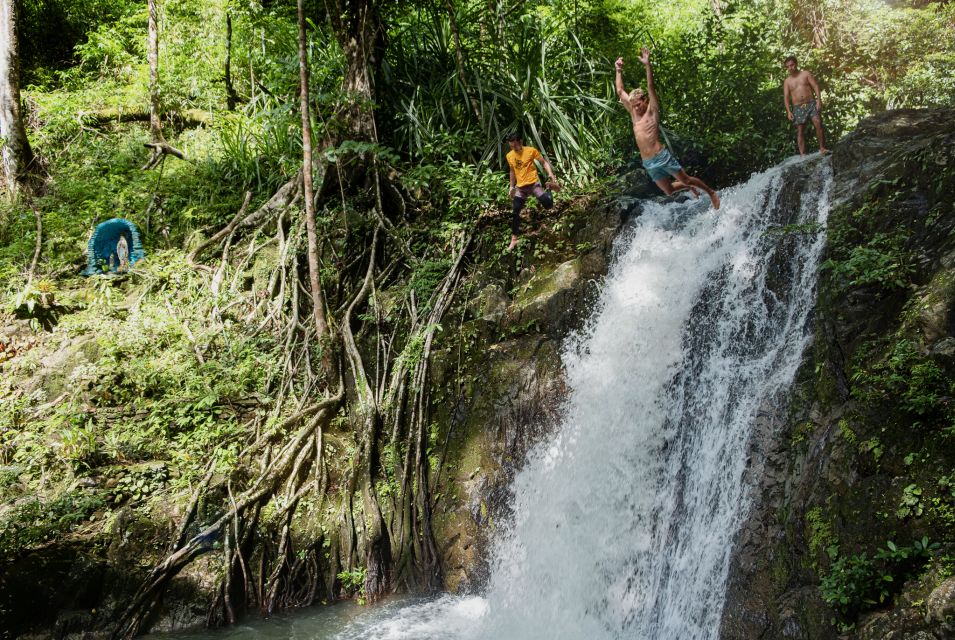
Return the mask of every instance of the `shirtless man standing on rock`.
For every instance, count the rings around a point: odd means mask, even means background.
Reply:
[[[655,89],[650,61],[650,51],[644,47],[640,59],[646,69],[647,93],[638,88],[628,93],[624,87],[622,76],[623,58],[618,58],[615,64],[616,72],[615,86],[620,100],[631,115],[634,133],[644,166],[649,176],[665,194],[669,195],[679,190],[690,189],[697,196],[696,187],[709,194],[714,209],[719,209],[720,201],[716,193],[700,179],[688,175],[659,140],[660,106]]]
[[[797,128],[797,143],[800,155],[805,155],[805,128],[806,120],[810,118],[815,128],[820,152],[825,155],[830,151],[825,147],[824,134],[821,122],[821,93],[814,77],[810,72],[798,68],[796,56],[790,56],[785,59],[785,65],[788,71],[788,76],[783,83],[784,93],[784,103],[788,119],[794,122]]]

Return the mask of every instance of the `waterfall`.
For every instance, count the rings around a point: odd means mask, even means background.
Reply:
[[[595,311],[586,326],[566,342],[563,357],[569,389],[554,436],[531,454],[513,484],[513,516],[497,531],[489,583],[484,596],[443,598],[393,611],[371,623],[353,623],[338,638],[546,640],[710,640],[718,637],[732,540],[748,510],[750,488],[746,476],[751,434],[761,405],[786,393],[808,342],[819,258],[823,247],[831,174],[827,159],[790,160],[722,193],[723,208],[714,212],[702,199],[682,204],[649,204],[621,239]]]

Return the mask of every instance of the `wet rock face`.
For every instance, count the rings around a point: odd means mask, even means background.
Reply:
[[[953,135],[951,123],[955,115],[955,110],[931,110],[904,109],[885,112],[862,121],[854,131],[843,138],[833,149],[832,164],[837,180],[834,186],[835,205],[860,194],[859,190],[875,178],[896,175],[898,168],[893,166],[892,156],[904,149],[910,151],[924,146],[939,136],[949,137]]]
[[[557,409],[565,392],[560,350],[562,339],[589,317],[602,278],[606,274],[613,241],[626,217],[635,210],[633,203],[614,200],[592,208],[570,240],[571,245],[591,249],[564,261],[536,260],[524,272],[509,296],[499,284],[486,285],[469,304],[476,314],[466,331],[474,330],[480,337],[475,348],[481,357],[458,371],[438,358],[432,369],[432,384],[438,388],[456,376],[465,376],[467,384],[457,404],[438,410],[437,421],[451,425],[448,457],[450,470],[434,522],[436,542],[441,550],[445,587],[454,593],[478,590],[487,579],[491,540],[497,527],[509,513],[511,479],[522,468],[527,452],[557,424]]]
[[[932,591],[926,601],[926,613],[925,618],[927,623],[936,623],[955,636],[955,577],[950,577]]]
[[[951,197],[935,191],[951,183],[932,179],[949,171],[955,145],[955,109],[930,111],[908,110],[885,112],[867,120],[835,146],[831,161],[834,173],[833,208],[829,218],[827,259],[847,263],[845,247],[864,247],[850,257],[897,255],[906,267],[897,283],[870,264],[848,275],[831,266],[822,270],[814,326],[815,340],[788,396],[769,400],[761,409],[751,447],[750,482],[754,482],[753,507],[737,538],[731,561],[720,637],[725,639],[780,638],[807,640],[832,638],[934,640],[955,637],[954,582],[933,568],[920,577],[916,570],[898,574],[883,606],[863,606],[848,612],[832,610],[823,598],[819,579],[830,572],[834,558],[867,553],[869,558],[891,538],[903,545],[925,536],[934,541],[951,539],[943,524],[925,514],[897,515],[899,499],[920,462],[904,461],[909,451],[923,451],[926,465],[918,486],[931,487],[953,464],[950,447],[933,445],[935,436],[926,427],[933,413],[918,414],[880,404],[852,374],[894,366],[885,354],[901,344],[911,345],[911,356],[949,380],[955,370],[955,239]],[[890,240],[880,246],[871,243],[878,233]],[[944,403],[931,411],[946,416]],[[912,377],[906,370],[897,379]]]

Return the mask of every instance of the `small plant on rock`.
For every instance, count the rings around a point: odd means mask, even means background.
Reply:
[[[343,591],[350,597],[354,597],[359,605],[364,605],[366,600],[365,585],[367,574],[367,569],[363,567],[359,567],[350,571],[344,571],[337,574],[337,578],[341,583]]]

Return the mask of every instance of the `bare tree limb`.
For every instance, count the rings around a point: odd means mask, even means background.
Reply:
[[[252,196],[252,191],[247,191],[242,205],[237,213],[231,221],[222,229],[189,253],[186,259],[189,265],[195,267],[197,258],[202,251],[218,242],[233,232],[239,224],[239,221],[246,215]]]
[[[152,156],[140,170],[148,170],[153,168],[167,155],[171,155],[183,160],[189,160],[183,152],[163,142],[155,142],[151,143],[144,143],[144,147],[153,149]]]

